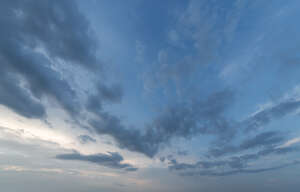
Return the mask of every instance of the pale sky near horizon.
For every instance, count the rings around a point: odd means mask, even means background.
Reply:
[[[0,191],[11,192],[97,192],[101,191],[110,192],[183,192],[236,192],[266,192],[298,192],[300,187],[300,54],[300,27],[298,23],[300,2],[296,0],[250,0],[189,0],[185,1],[177,0],[152,1],[140,0],[121,1],[97,0],[90,1],[76,0],[0,0],[0,7],[0,74]]]

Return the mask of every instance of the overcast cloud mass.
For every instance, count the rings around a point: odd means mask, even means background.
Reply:
[[[200,191],[214,192],[251,191],[298,192],[300,172],[300,59],[299,54],[300,40],[299,36],[300,28],[298,24],[300,2],[296,0],[280,1],[254,0],[250,1],[234,0],[223,1],[219,0],[127,1],[39,0],[0,0],[0,63],[1,67],[0,84],[0,187],[4,191],[40,192],[41,187],[45,192],[56,191],[89,192],[104,191],[110,192],[155,191],[163,192]]]

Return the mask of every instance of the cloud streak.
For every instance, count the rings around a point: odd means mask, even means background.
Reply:
[[[265,168],[257,169],[242,169],[231,171],[217,171],[219,172],[211,171],[205,171],[193,172],[189,172],[181,173],[182,176],[211,176],[216,177],[223,176],[227,176],[239,174],[253,174],[265,172],[269,171],[273,171],[289,167],[299,165],[300,163],[299,161],[295,161],[293,162],[284,164],[277,166]]]
[[[259,151],[256,153],[251,153],[238,156],[232,156],[228,158],[223,160],[205,161],[199,161],[195,163],[180,163],[174,158],[170,159],[169,164],[169,170],[178,172],[182,175],[188,175],[217,176],[221,176],[232,175],[240,173],[256,173],[268,171],[286,167],[284,164],[277,167],[265,168],[257,169],[253,169],[248,168],[251,167],[248,163],[269,155],[283,155],[288,153],[295,152],[299,151],[299,147],[279,148],[275,148],[271,147]],[[296,161],[289,165],[295,165],[300,163],[300,162]]]
[[[278,145],[284,141],[285,137],[282,133],[275,131],[267,131],[269,132],[264,132],[259,134],[252,138],[247,138],[241,142],[241,144],[237,146],[226,145],[218,148],[213,148],[209,150],[209,155],[211,155],[215,157],[219,157],[228,154],[230,154],[252,149],[269,147],[271,146]]]
[[[102,153],[90,155],[83,155],[79,153],[64,154],[60,154],[56,156],[57,159],[64,160],[74,160],[88,162],[92,163],[111,168],[116,169],[118,169],[126,171],[136,171],[139,169],[130,164],[124,163],[121,162],[125,159],[118,153],[116,152],[108,152],[108,154],[102,154]]]

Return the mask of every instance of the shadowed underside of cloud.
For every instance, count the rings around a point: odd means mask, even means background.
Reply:
[[[108,152],[108,154],[102,154],[102,153],[91,155],[83,155],[79,153],[65,154],[61,154],[56,156],[57,159],[64,160],[71,160],[84,161],[97,164],[103,166],[115,169],[118,169],[128,171],[135,171],[138,169],[131,165],[132,164],[122,163],[123,159],[124,160],[122,156],[119,153],[115,152]]]

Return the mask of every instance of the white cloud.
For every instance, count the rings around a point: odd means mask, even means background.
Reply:
[[[296,137],[298,138],[294,138],[289,140],[282,145],[277,148],[285,148],[291,146],[295,144],[300,143],[300,137]]]

